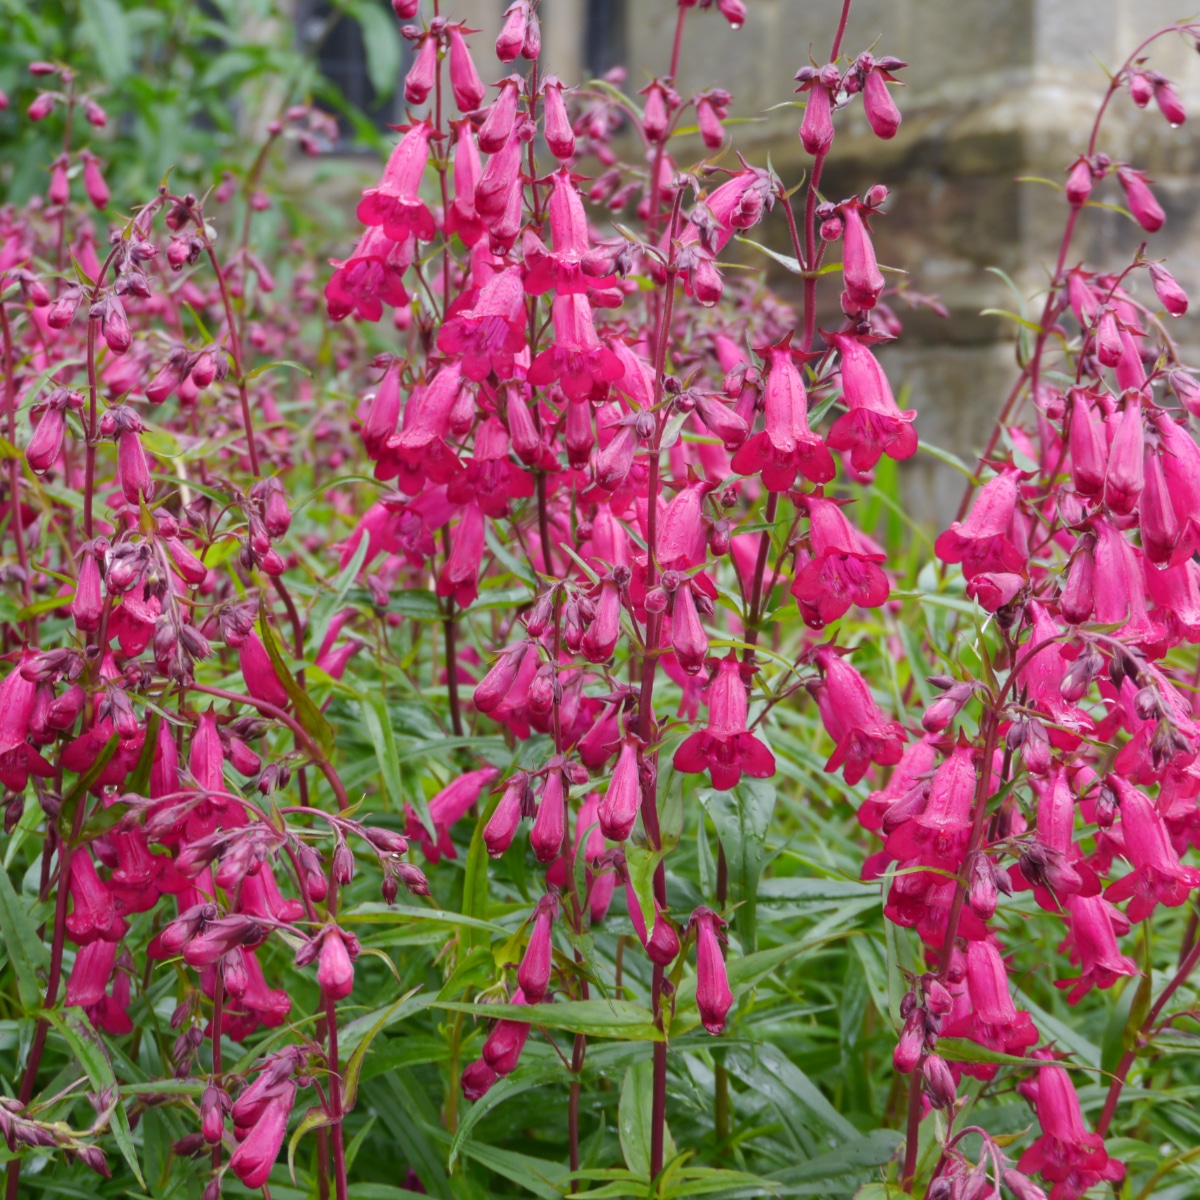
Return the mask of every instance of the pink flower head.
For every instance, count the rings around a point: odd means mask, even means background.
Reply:
[[[843,276],[846,293],[854,308],[861,310],[873,309],[886,283],[879,270],[869,232],[863,217],[863,206],[856,198],[838,207],[844,223],[843,244]]]
[[[965,521],[956,521],[939,536],[935,544],[935,551],[939,559],[948,564],[961,563],[964,576],[969,580],[981,572],[1007,572],[1023,574],[1026,568],[1026,557],[1014,542],[1013,529],[1019,492],[1020,473],[1013,467],[1000,472],[981,488]]]
[[[251,631],[246,636],[239,650],[239,659],[248,692],[255,698],[285,709],[289,702],[288,694],[277,674],[265,647],[257,633]]]
[[[734,472],[745,475],[761,474],[765,486],[772,492],[786,491],[792,486],[798,473],[813,482],[824,483],[833,479],[835,472],[833,460],[822,439],[809,428],[807,413],[807,395],[791,349],[790,337],[763,351],[768,363],[768,372],[764,388],[764,430],[752,436],[734,455],[732,465]]]
[[[473,306],[455,313],[441,326],[437,341],[438,347],[444,354],[461,357],[463,374],[469,379],[480,382],[493,372],[502,380],[512,377],[514,358],[526,345],[524,293],[519,272],[514,268],[497,273],[482,287]]]
[[[449,77],[456,104],[462,113],[473,112],[479,108],[486,94],[486,90],[480,78],[463,35],[468,30],[461,24],[447,26],[449,45]]]
[[[1200,871],[1182,865],[1172,845],[1164,822],[1151,800],[1121,776],[1112,773],[1107,778],[1118,799],[1126,854],[1134,869],[1106,889],[1105,898],[1113,904],[1129,899],[1127,914],[1130,921],[1137,923],[1149,916],[1159,902],[1169,907],[1176,907],[1186,903],[1192,889],[1200,886]]]
[[[483,1060],[500,1076],[508,1075],[516,1069],[524,1046],[528,1038],[531,1026],[527,1021],[508,1020],[501,1018],[494,1025],[482,1047]],[[522,1006],[529,1003],[523,991],[518,988],[510,1003],[510,1007]]]
[[[832,101],[840,87],[841,76],[835,64],[829,64],[823,68],[804,67],[795,77],[802,84],[796,91],[806,93],[805,113],[799,131],[800,140],[808,153],[815,156],[827,154],[835,135],[832,120]]]
[[[1070,430],[1069,439],[1072,478],[1077,492],[1084,497],[1098,496],[1104,487],[1108,460],[1108,444],[1102,422],[1097,419],[1090,393],[1081,387],[1071,390]]]
[[[969,940],[966,949],[966,974],[972,1014],[965,1031],[972,1040],[992,1051],[1021,1056],[1038,1041],[1038,1033],[1028,1012],[1017,1010],[1010,995],[1006,968],[999,951],[993,941]],[[980,1072],[978,1077],[989,1078],[995,1075],[994,1064]]]
[[[1124,410],[1120,417],[1110,418],[1115,425],[1110,444],[1104,494],[1106,503],[1110,510],[1120,516],[1134,512],[1144,485],[1144,438],[1140,392],[1127,393]]]
[[[354,972],[351,950],[346,938],[339,930],[331,926],[322,934],[318,962],[317,979],[324,995],[329,999],[340,1000],[350,995],[353,988]],[[357,944],[353,943],[356,950]]]
[[[729,986],[725,962],[721,949],[719,931],[725,924],[722,918],[709,908],[701,906],[693,911],[689,924],[695,934],[697,956],[696,999],[703,1026],[711,1035],[719,1035],[724,1031],[727,1012],[735,1000]]]
[[[754,778],[769,778],[775,774],[774,755],[757,737],[747,731],[748,698],[736,652],[717,662],[708,689],[709,723],[706,729],[692,733],[681,743],[674,755],[673,766],[684,773],[709,772],[714,788],[728,790],[736,786],[744,773]]]
[[[583,272],[582,263],[589,250],[589,240],[586,214],[575,178],[564,166],[550,176],[551,190],[547,206],[554,249],[551,254],[535,239],[528,243],[525,258],[526,272],[524,288],[531,294],[541,294],[554,289],[559,295],[586,293],[589,288],[604,287],[612,284],[612,276],[593,277]]]
[[[667,506],[660,519],[658,530],[658,551],[660,564],[664,569],[685,570],[703,563],[708,556],[703,515],[704,497],[714,489],[714,485],[693,475]]]
[[[113,973],[118,949],[116,941],[96,940],[81,947],[76,955],[75,963],[67,982],[65,1002],[66,1006],[89,1009],[103,1002],[106,998],[108,985]]]
[[[680,584],[675,590],[672,611],[671,642],[678,664],[687,675],[694,675],[699,672],[708,656],[709,640],[699,616],[695,598],[695,583],[688,581]]]
[[[118,914],[112,893],[98,875],[90,853],[86,848],[80,848],[70,857],[70,896],[73,909],[66,919],[67,934],[80,946],[99,939],[117,941],[125,934],[126,924]]]
[[[562,850],[566,827],[566,799],[561,760],[553,760],[546,775],[530,837],[530,844],[538,861],[544,864],[554,861]]]
[[[928,799],[922,811],[900,824],[887,838],[886,849],[890,857],[901,861],[919,857],[927,865],[948,865],[954,868],[960,863],[971,825],[973,799],[978,785],[971,746],[959,744],[938,768],[929,787]]]
[[[411,235],[422,241],[432,241],[436,231],[433,217],[418,192],[428,160],[429,143],[434,131],[431,122],[423,121],[410,126],[391,154],[380,183],[376,187],[365,190],[357,209],[357,217],[365,225],[382,227],[386,237],[397,243],[405,243]]]
[[[1135,170],[1123,165],[1117,172],[1118,180],[1124,190],[1126,201],[1133,216],[1146,231],[1152,233],[1158,231],[1165,222],[1165,213],[1150,188],[1144,172]]]
[[[485,520],[482,508],[478,503],[470,503],[464,507],[461,520],[454,529],[451,538],[451,548],[437,582],[437,594],[442,597],[452,596],[459,608],[467,608],[473,603],[478,593],[478,575],[483,554],[485,538],[484,533]]]
[[[103,210],[108,207],[110,196],[110,191],[103,177],[99,160],[89,150],[85,149],[80,154],[84,164],[84,185],[86,194],[93,205],[98,209]]]
[[[405,307],[410,301],[401,278],[413,259],[414,240],[410,235],[401,241],[392,240],[380,227],[372,226],[366,230],[351,256],[345,261],[329,260],[336,269],[324,289],[328,310],[332,320],[341,320],[352,314],[363,320],[375,322],[381,319],[383,304],[397,309]]]
[[[886,720],[876,704],[861,674],[844,661],[837,649],[831,646],[822,646],[815,653],[815,660],[822,673],[821,680],[807,685],[817,702],[825,728],[836,745],[824,769],[831,772],[843,767],[846,784],[852,785],[860,781],[872,762],[889,767],[900,761],[907,733],[899,723]]]
[[[1093,620],[1105,624],[1122,624],[1115,636],[1138,644],[1153,645],[1165,636],[1165,628],[1147,612],[1140,553],[1108,520],[1096,519],[1093,523],[1096,539],[1094,554],[1094,601]]]
[[[916,452],[915,410],[899,411],[883,370],[867,346],[849,335],[831,333],[828,338],[837,348],[841,357],[843,400],[850,410],[835,421],[829,433],[828,444],[832,449],[850,452],[852,465],[859,472],[869,471],[883,454],[897,460],[907,459]]]
[[[641,793],[639,766],[639,740],[632,735],[627,735],[622,741],[616,765],[607,791],[599,803],[597,813],[601,834],[610,841],[621,842],[629,837],[636,822],[640,807]]]
[[[405,78],[404,93],[409,104],[416,105],[424,104],[433,90],[436,80],[438,52],[438,38],[430,32],[421,37],[410,69]]]
[[[37,694],[37,684],[24,676],[21,668],[34,657],[28,652],[22,656],[22,663],[12,669],[0,685],[0,757],[25,745],[30,726]]]
[[[842,616],[855,604],[865,607],[877,607],[887,600],[889,589],[888,579],[878,564],[886,559],[884,554],[868,552],[836,502],[816,495],[808,495],[800,502],[809,514],[811,557],[799,571],[791,588],[807,624],[812,628],[819,629]]]
[[[515,0],[505,11],[505,19],[496,43],[496,53],[499,60],[504,63],[511,63],[520,55],[525,41],[528,20],[530,15],[528,0]]]
[[[1139,974],[1137,963],[1119,951],[1116,933],[1128,931],[1129,922],[1108,900],[1099,896],[1071,895],[1065,901],[1070,931],[1069,945],[1072,961],[1083,969],[1078,978],[1057,980],[1055,986],[1063,989],[1070,988],[1068,1003],[1075,1004],[1094,987],[1107,990],[1120,978]]]
[[[862,85],[864,111],[874,133],[883,140],[889,140],[894,137],[901,123],[901,115],[886,86],[890,82],[897,82],[893,72],[906,66],[901,60],[889,57],[876,60],[868,53],[863,53],[855,62],[860,74],[866,72]]]
[[[1054,1186],[1050,1200],[1076,1200],[1102,1180],[1118,1181],[1124,1178],[1125,1165],[1107,1155],[1101,1135],[1087,1132],[1076,1092],[1065,1069],[1056,1065],[1043,1065],[1038,1071],[1035,1109],[1043,1132],[1023,1154],[1019,1162],[1019,1170],[1026,1174],[1039,1173]]]
[[[270,1098],[261,1115],[234,1152],[230,1160],[230,1168],[245,1187],[253,1189],[261,1188],[268,1180],[286,1134],[288,1118],[295,1101],[296,1083],[289,1079],[285,1086]]]
[[[475,193],[482,171],[480,156],[470,121],[463,119],[452,123],[455,130],[455,147],[453,171],[454,199],[445,217],[446,235],[457,234],[466,246],[473,248],[483,235],[484,228],[475,208]]]
[[[1160,263],[1150,263],[1149,269],[1154,289],[1160,302],[1169,314],[1174,317],[1182,317],[1188,311],[1189,301],[1187,294],[1167,269]]]
[[[558,381],[569,399],[581,401],[597,394],[603,395],[609,385],[622,377],[625,368],[616,355],[601,343],[595,329],[591,306],[586,295],[564,294],[555,296],[552,306],[552,320],[555,333],[555,342],[539,353],[528,370],[527,379],[532,384],[541,388]]]
[[[554,76],[547,76],[544,82],[543,98],[544,104],[544,134],[547,145],[553,155],[561,161],[570,160],[575,155],[576,142],[563,97],[564,85]]]
[[[662,966],[670,964],[679,953],[680,943],[675,928],[662,912],[657,897],[653,899],[654,922],[652,933],[648,934],[644,915],[630,875],[624,866],[623,857],[618,860],[623,876],[625,888],[625,897],[628,913],[638,937],[651,961]]]
[[[548,993],[553,960],[552,929],[558,906],[556,898],[550,894],[539,899],[533,915],[533,927],[530,933],[526,949],[518,970],[518,982],[527,1002],[533,1004],[540,1003]]]
[[[523,80],[519,75],[513,74],[502,80],[496,85],[500,90],[500,94],[488,108],[478,134],[479,149],[489,154],[497,153],[507,143],[512,132],[523,85]]]
[[[497,775],[497,769],[489,766],[463,774],[436,794],[428,803],[429,816],[437,835],[436,844],[430,840],[428,832],[413,808],[406,803],[406,836],[412,841],[419,841],[426,860],[436,864],[442,857],[455,858],[456,852],[448,832],[477,801],[482,791]]]
[[[532,800],[528,774],[519,770],[507,781],[500,799],[484,831],[483,837],[489,856],[495,858],[502,856],[511,844],[523,815],[532,805]]]

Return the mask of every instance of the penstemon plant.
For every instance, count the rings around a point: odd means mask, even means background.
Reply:
[[[1128,1172],[1111,1136],[1130,1080],[1186,1016],[1198,936],[1162,921],[1173,969],[1156,980],[1149,918],[1188,903],[1200,871],[1182,864],[1196,827],[1199,451],[1189,427],[1200,393],[1166,327],[1188,298],[1144,244],[1117,274],[1070,265],[1071,238],[1098,182],[1115,175],[1131,217],[1151,233],[1166,219],[1144,174],[1101,153],[1101,119],[1120,90],[1182,124],[1180,100],[1145,58],[1157,38],[1200,34],[1181,24],[1150,37],[1112,77],[1085,154],[1069,169],[1066,232],[1040,318],[1020,340],[1020,373],[933,564],[906,565],[876,538],[896,464],[917,454],[916,412],[900,408],[876,353],[901,327],[889,301],[937,302],[886,284],[871,242],[888,190],[832,201],[820,189],[839,114],[858,97],[875,136],[895,137],[900,59],[843,47],[851,0],[843,0],[827,58],[798,70],[808,171],[794,185],[730,152],[728,92],[675,90],[689,20],[744,21],[742,0],[681,0],[668,69],[631,97],[620,69],[575,91],[542,71],[536,3],[512,3],[494,50],[510,74],[485,88],[461,20],[413,0],[392,0],[413,57],[403,88],[411,110],[380,179],[361,194],[357,245],[327,273],[322,307],[311,261],[280,261],[281,284],[252,246],[273,152],[336,138],[330,119],[307,104],[283,110],[247,169],[202,196],[161,187],[97,239],[76,193],[107,213],[112,198],[74,114],[102,130],[105,112],[69,66],[35,61],[28,119],[63,122],[45,200],[0,211],[4,414],[5,673],[0,681],[0,768],[8,842],[0,898],[9,988],[1,1110],[9,1200],[50,1186],[64,1159],[152,1194],[301,1196],[830,1194],[895,1195],[1071,1200]],[[795,996],[820,981],[793,975],[773,1005],[771,982],[796,963],[840,963],[861,996],[834,1015],[845,1064],[865,1023],[892,1057],[844,1074],[887,1103],[834,1097],[865,1120],[851,1123],[781,1048],[809,1020]],[[1069,1017],[1053,1016],[1054,987],[1090,1014],[1098,992],[1123,987],[1115,1056],[1090,1127],[1071,1071],[1101,1069]],[[791,241],[799,310],[734,276],[721,256],[774,212]],[[520,1150],[488,1143],[489,1121],[550,1091],[538,1118],[565,1129],[561,1162],[533,1152],[545,1132],[522,1133]],[[1009,970],[1043,965],[1022,940],[1031,923],[1052,922],[1053,985],[1038,1006]],[[797,930],[758,911],[768,896],[842,908]],[[1195,1155],[1184,1148],[1137,1174],[1142,1196]],[[840,276],[840,318],[818,329],[818,284]],[[414,1068],[437,1068],[439,1112]]]

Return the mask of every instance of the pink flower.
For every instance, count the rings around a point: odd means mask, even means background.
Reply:
[[[886,720],[873,699],[862,675],[842,659],[836,647],[824,646],[817,650],[814,657],[823,674],[821,680],[807,685],[817,702],[825,728],[837,745],[824,768],[831,772],[843,767],[846,784],[853,785],[861,779],[872,761],[882,766],[895,765],[900,760],[907,733],[899,723]]]
[[[972,1012],[970,1017],[959,1026],[958,1022],[946,1029],[948,1033],[961,1031],[980,1045],[997,1052],[1021,1056],[1038,1041],[1038,1033],[1028,1012],[1017,1010],[1010,995],[1006,968],[996,945],[990,941],[970,940],[966,947],[966,977]],[[994,1063],[973,1074],[980,1078],[990,1078],[996,1074]]]
[[[1147,796],[1119,775],[1110,774],[1106,780],[1116,794],[1121,814],[1120,827],[1124,837],[1125,852],[1134,869],[1106,889],[1105,899],[1114,904],[1130,899],[1127,911],[1129,920],[1136,923],[1146,919],[1160,902],[1169,907],[1177,907],[1187,902],[1191,890],[1200,886],[1200,870],[1184,867],[1176,854],[1161,816]]]
[[[438,46],[438,38],[430,33],[421,37],[412,65],[405,79],[405,99],[412,105],[423,105],[433,90],[436,81]]]
[[[529,0],[515,0],[505,11],[505,19],[496,43],[496,55],[502,63],[511,63],[520,55],[526,36],[527,25],[529,18]]]
[[[508,780],[501,797],[484,831],[483,837],[489,856],[495,858],[502,856],[511,844],[523,815],[532,805],[528,774],[518,771]]]
[[[1108,1157],[1101,1135],[1088,1132],[1083,1120],[1078,1098],[1066,1070],[1056,1065],[1044,1065],[1038,1071],[1035,1108],[1043,1133],[1023,1154],[1019,1163],[1020,1171],[1027,1174],[1039,1173],[1054,1185],[1050,1200],[1076,1200],[1102,1180],[1118,1181],[1124,1178],[1124,1164]]]
[[[831,116],[832,110],[832,93],[836,93],[840,85],[840,73],[835,65],[829,64],[820,70],[810,67],[802,68],[795,77],[801,82],[801,87],[795,90],[807,93],[804,116],[799,131],[800,140],[808,153],[815,156],[827,153],[832,144],[834,132]]]
[[[1144,172],[1123,166],[1117,170],[1118,180],[1124,190],[1126,201],[1133,216],[1146,232],[1157,232],[1165,222],[1165,213],[1149,186]]]
[[[1136,507],[1144,485],[1143,465],[1144,441],[1140,394],[1135,392],[1128,395],[1122,416],[1109,419],[1115,426],[1111,439],[1105,483],[1105,502],[1112,512],[1122,516],[1132,513]]]
[[[429,816],[437,835],[436,844],[432,842],[424,825],[411,805],[405,804],[406,823],[406,836],[412,841],[419,841],[426,860],[436,864],[442,857],[455,858],[456,852],[448,832],[477,801],[482,791],[498,774],[497,769],[489,766],[463,774],[437,793],[428,803]]]
[[[581,400],[606,393],[608,385],[621,378],[624,368],[617,356],[602,344],[596,332],[590,303],[584,294],[558,294],[552,303],[552,319],[555,335],[555,341],[535,357],[527,375],[528,382],[541,388],[557,381],[571,400]]]
[[[757,737],[747,731],[748,699],[736,652],[732,652],[717,663],[708,688],[709,723],[706,729],[692,733],[680,744],[673,758],[675,768],[685,773],[709,772],[714,787],[721,791],[736,787],[744,772],[754,778],[769,778],[775,774],[774,755]]]
[[[862,205],[855,199],[838,207],[844,223],[843,246],[843,276],[846,293],[855,308],[867,311],[874,307],[886,283],[878,268],[873,246],[862,213]]]
[[[332,1000],[340,1000],[350,995],[353,988],[354,978],[354,967],[347,941],[338,929],[330,927],[323,934],[319,953],[317,979],[324,995]]]
[[[449,43],[449,77],[456,104],[463,113],[473,112],[479,108],[487,92],[481,81],[463,36],[465,25],[452,25],[447,28]]]
[[[809,626],[818,629],[843,616],[854,603],[864,607],[877,607],[887,600],[889,589],[887,578],[877,564],[885,560],[885,554],[869,553],[837,503],[814,494],[806,496],[800,503],[807,509],[810,521],[809,533],[812,556],[799,571],[791,589]]]
[[[126,932],[126,923],[119,915],[111,892],[98,876],[89,849],[79,848],[70,857],[70,894],[72,910],[66,919],[67,934],[79,945],[85,945],[99,939],[117,942]]]
[[[455,312],[442,326],[437,337],[438,347],[444,354],[461,357],[463,374],[469,379],[480,382],[493,372],[502,380],[512,377],[514,356],[526,347],[526,315],[524,307],[524,293],[519,272],[510,268],[496,274],[481,288],[473,307]]]
[[[896,81],[892,72],[906,65],[897,59],[887,57],[869,65],[863,60],[870,60],[870,54],[859,55],[858,64],[866,67],[866,77],[862,87],[864,108],[868,121],[876,135],[882,139],[889,140],[894,137],[901,123],[901,115],[885,84]]]
[[[483,235],[483,225],[475,209],[475,193],[482,170],[481,161],[470,121],[464,119],[451,123],[455,130],[455,148],[453,174],[454,198],[445,218],[446,235],[457,234],[467,247],[474,247]]]
[[[288,695],[277,674],[265,647],[256,632],[249,632],[239,650],[239,659],[247,689],[254,697],[281,708],[287,708],[289,701]]]
[[[916,452],[915,410],[902,411],[898,409],[885,374],[868,347],[847,334],[831,334],[827,336],[840,353],[843,400],[850,410],[835,421],[828,438],[828,447],[840,451],[849,451],[854,469],[861,472],[869,471],[883,454],[897,460],[907,459]]]
[[[505,1020],[501,1018],[494,1025],[482,1047],[482,1055],[485,1062],[500,1076],[506,1076],[516,1069],[531,1027],[528,1021]],[[511,999],[510,1006],[522,1006],[529,1003],[523,991],[519,988]]]
[[[544,864],[549,863],[558,857],[562,849],[566,828],[566,803],[561,760],[555,760],[547,773],[530,836],[530,844],[538,861]]]
[[[744,443],[732,459],[734,472],[745,475],[761,474],[765,486],[771,491],[785,491],[792,486],[798,473],[813,482],[824,483],[832,480],[836,471],[832,458],[822,439],[809,428],[807,414],[807,396],[790,347],[790,338],[763,350],[769,367],[764,389],[764,429]]]
[[[460,608],[467,608],[473,603],[478,593],[478,575],[484,548],[484,515],[479,503],[470,503],[463,508],[461,521],[454,529],[451,539],[451,548],[437,582],[437,595],[452,598]]]
[[[625,897],[628,913],[638,937],[652,962],[662,966],[670,964],[679,953],[680,945],[678,935],[674,927],[662,912],[657,897],[653,901],[655,918],[652,933],[648,936],[644,915],[630,876],[624,865],[623,857],[618,860],[625,887]]]
[[[1069,945],[1072,962],[1082,967],[1082,974],[1076,979],[1055,980],[1055,986],[1062,989],[1070,988],[1068,1003],[1075,1004],[1094,986],[1103,989],[1111,987],[1119,978],[1139,974],[1137,964],[1129,957],[1120,953],[1116,938],[1118,933],[1128,932],[1129,922],[1108,900],[1098,896],[1073,895],[1066,898],[1065,903],[1070,931]]]
[[[518,982],[526,1001],[532,1004],[540,1003],[547,996],[553,962],[552,929],[557,910],[557,901],[553,895],[546,895],[539,900],[533,915],[533,928],[529,936],[527,946],[518,970]]]
[[[710,1034],[718,1035],[724,1031],[726,1016],[735,999],[729,986],[725,962],[721,950],[718,930],[724,927],[726,922],[708,907],[699,907],[691,915],[690,926],[696,937],[697,967],[696,998],[703,1026]]]
[[[599,803],[597,813],[601,834],[610,841],[619,842],[626,840],[630,835],[636,822],[640,807],[641,791],[639,772],[639,740],[631,734],[622,741],[616,765],[607,791]]]
[[[295,1101],[296,1083],[289,1080],[283,1090],[271,1098],[262,1114],[230,1158],[230,1168],[244,1186],[253,1189],[261,1188],[268,1180],[271,1170],[280,1151],[287,1128],[287,1120]]]
[[[363,320],[375,322],[381,319],[383,304],[397,309],[405,307],[410,301],[402,282],[403,274],[411,264],[416,240],[410,235],[399,241],[393,240],[379,227],[373,226],[365,231],[353,253],[345,261],[329,260],[336,269],[324,289],[330,318],[339,321],[352,314]]]
[[[544,107],[544,134],[547,145],[553,155],[562,162],[574,157],[576,144],[574,134],[563,98],[563,83],[553,76],[547,76],[544,83],[543,97]]]
[[[357,217],[365,225],[382,227],[386,237],[397,243],[405,243],[411,235],[422,241],[432,240],[436,231],[432,215],[419,194],[420,184],[428,161],[429,143],[434,131],[431,122],[423,121],[410,126],[391,154],[380,183],[376,187],[365,190],[357,209]]]
[[[525,290],[537,296],[554,289],[558,295],[585,293],[589,287],[603,287],[612,283],[612,275],[593,277],[583,271],[582,264],[589,251],[588,224],[581,196],[572,173],[565,166],[551,175],[551,190],[547,207],[554,250],[552,254],[534,237],[525,241]]]
[[[99,160],[89,150],[84,149],[80,155],[84,165],[84,185],[86,194],[93,205],[100,210],[107,208],[110,197],[110,192],[102,174]]]
[[[100,1004],[106,999],[109,980],[112,976],[118,948],[116,941],[98,940],[81,947],[76,955],[75,963],[67,983],[65,1003],[69,1007],[81,1007],[87,1009]]]
[[[958,745],[934,774],[923,810],[899,824],[887,838],[886,851],[892,859],[903,860],[920,857],[923,864],[957,868],[962,859],[972,821],[973,804],[977,783],[977,773],[974,766],[972,748],[968,745]]]
[[[982,572],[1008,572],[1022,574],[1026,567],[1026,556],[1014,542],[1014,526],[1018,496],[1019,472],[1010,468],[1001,472],[982,487],[965,521],[956,521],[938,537],[934,547],[938,558],[949,564],[961,563],[964,575],[968,580]]]

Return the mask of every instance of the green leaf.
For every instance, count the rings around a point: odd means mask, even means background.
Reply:
[[[389,602],[389,609],[411,619],[423,621],[442,621],[445,615],[440,608],[436,597],[432,592],[413,590],[393,594]]]
[[[333,582],[332,590],[324,594],[314,606],[308,625],[309,644],[319,648],[323,643],[330,624],[333,618],[342,606],[349,591],[357,577],[369,550],[371,540],[369,532],[364,532],[352,557],[344,569]]]
[[[283,367],[297,371],[311,378],[314,374],[309,368],[300,363],[290,360],[278,360],[257,366],[247,373],[245,378],[248,382],[274,369]]]
[[[322,1106],[313,1106],[308,1109],[289,1140],[287,1155],[288,1170],[293,1184],[297,1182],[295,1172],[294,1158],[299,1143],[305,1134],[317,1129],[329,1126],[332,1122],[332,1116]]]
[[[654,1025],[653,1014],[647,1009],[632,1002],[621,1000],[589,1000],[531,1005],[511,1005],[479,1004],[432,999],[429,1006],[486,1018],[499,1018],[599,1037],[630,1041],[661,1041],[663,1035]]]
[[[347,9],[361,26],[363,44],[365,48],[367,74],[378,100],[387,99],[394,92],[399,76],[401,61],[401,51],[396,22],[391,14],[373,0],[357,0],[352,4],[348,4]]]
[[[1139,980],[1122,1033],[1122,1044],[1125,1051],[1137,1049],[1142,1030],[1151,1006],[1153,992],[1151,972],[1147,970]]]
[[[657,868],[663,857],[663,852],[629,842],[626,845],[626,863],[630,884],[639,904],[648,937],[652,937],[656,921],[656,911],[654,902],[653,883]]]
[[[358,1087],[366,1054],[372,1041],[385,1027],[393,1016],[415,993],[410,992],[398,999],[384,1011],[358,1043],[346,1065],[343,1075],[343,1111],[347,1113],[353,1110],[356,1103]]]
[[[765,842],[776,800],[775,787],[771,782],[744,778],[733,791],[718,791],[706,788],[700,789],[699,798],[713,821],[724,848],[728,870],[731,902],[740,905],[734,919],[739,938],[745,951],[752,952],[757,948],[756,908],[757,888],[764,854]]]
[[[802,269],[798,260],[794,257],[777,252],[762,244],[747,238],[737,236],[735,240],[751,246],[763,252],[790,272],[798,275],[802,273]]]
[[[151,709],[148,713],[147,727],[142,749],[137,763],[125,789],[128,793],[140,796],[148,795],[149,783],[157,748],[158,738],[162,720],[162,713]]]
[[[260,598],[259,632],[275,672],[293,705],[298,722],[327,758],[331,757],[334,749],[335,739],[332,727],[305,690],[301,687],[284,660],[277,636],[267,617],[265,602]]]
[[[621,1090],[618,1114],[619,1139],[626,1164],[631,1172],[648,1181],[651,1174],[650,1156],[652,1128],[653,1063],[649,1058],[630,1066],[626,1071]],[[664,1117],[664,1138],[663,1157],[665,1162],[675,1157],[676,1150]]]
[[[70,1008],[62,1011],[46,1011],[43,1015],[67,1042],[96,1092],[111,1091],[116,1102],[111,1118],[112,1133],[122,1154],[141,1187],[146,1186],[137,1157],[126,1111],[121,1101],[118,1087],[112,1067],[101,1040],[83,1011],[77,1008]]]
[[[730,1072],[774,1103],[786,1120],[798,1120],[807,1128],[823,1128],[839,1142],[851,1141],[859,1136],[859,1131],[837,1110],[805,1073],[788,1058],[779,1047],[762,1043],[753,1050],[732,1049],[726,1053],[725,1062]]]
[[[131,46],[126,14],[116,0],[81,0],[79,8],[81,34],[94,51],[100,71],[109,83],[116,83],[129,74],[131,67]]]
[[[36,974],[38,968],[48,968],[48,955],[45,945],[37,936],[36,929],[20,898],[14,890],[7,870],[0,868],[0,932],[3,936],[4,948],[15,972],[20,1002],[26,1015],[34,1013],[41,1004],[42,986]]]
[[[948,1061],[958,1062],[1009,1065],[1031,1068],[1037,1065],[1035,1060],[993,1051],[968,1039],[947,1037],[938,1039],[937,1048],[939,1054]]]
[[[473,832],[467,856],[464,875],[462,911],[463,915],[485,921],[489,910],[488,893],[489,857],[483,836],[486,827],[501,798],[498,794],[489,796]],[[489,944],[490,938],[486,933],[473,926],[464,928],[463,941],[466,949]]]

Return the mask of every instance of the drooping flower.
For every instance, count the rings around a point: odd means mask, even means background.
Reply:
[[[421,121],[410,126],[391,154],[380,183],[376,186],[365,190],[357,209],[357,219],[367,226],[381,227],[386,237],[397,243],[406,243],[412,235],[422,241],[431,241],[437,233],[433,216],[420,195],[420,185],[428,161],[429,143],[435,131],[430,121]]]
[[[982,487],[965,521],[956,521],[935,540],[935,551],[939,559],[948,564],[961,563],[964,576],[969,580],[982,572],[998,572],[1025,573],[1027,556],[1015,542],[1013,527],[1018,499],[1020,472],[1011,468],[1000,472]]]
[[[718,1035],[724,1031],[727,1013],[734,1000],[729,984],[724,958],[721,951],[718,930],[724,927],[725,922],[713,910],[702,906],[692,912],[690,924],[696,938],[697,963],[696,999],[703,1026],[710,1034]]]
[[[774,755],[755,735],[747,731],[748,698],[736,652],[732,652],[717,663],[708,688],[709,724],[705,729],[690,734],[676,750],[673,760],[676,769],[685,773],[709,772],[714,787],[723,791],[735,787],[744,773],[754,778],[770,778],[775,772]]]
[[[840,353],[843,400],[850,410],[835,421],[829,433],[828,444],[831,449],[849,452],[854,469],[861,472],[870,471],[884,453],[896,460],[908,459],[916,452],[915,410],[899,411],[884,372],[869,348],[853,337],[843,334],[831,334],[827,336]]]
[[[791,588],[808,626],[819,629],[842,616],[855,604],[865,607],[876,607],[886,602],[889,592],[887,577],[878,564],[885,560],[885,555],[868,551],[836,502],[811,494],[798,501],[809,513],[811,556],[798,572]]]

